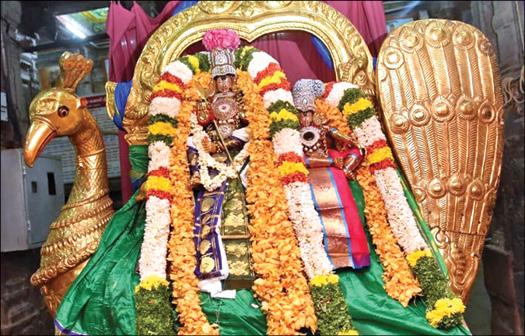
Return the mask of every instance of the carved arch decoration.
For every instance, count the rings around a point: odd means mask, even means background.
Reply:
[[[127,132],[126,139],[130,144],[146,144],[146,118],[149,95],[164,66],[180,56],[187,47],[200,40],[207,30],[227,27],[236,30],[242,39],[251,42],[257,38],[269,33],[290,30],[299,30],[307,32],[317,37],[327,46],[333,61],[337,80],[351,81],[357,84],[373,97],[375,93],[372,58],[364,39],[346,17],[330,6],[322,2],[312,1],[202,1],[166,21],[149,39],[141,54],[134,71],[133,84],[126,108],[123,126]],[[107,89],[111,92],[112,85],[108,83]]]
[[[488,39],[477,29],[462,22],[432,19],[418,21],[401,26],[389,35],[384,42],[378,57],[377,68],[377,86],[387,132],[399,162],[409,182],[423,216],[429,225],[447,265],[453,291],[466,299],[476,276],[486,235],[490,225],[501,171],[503,148],[503,99],[499,71],[494,49]]]

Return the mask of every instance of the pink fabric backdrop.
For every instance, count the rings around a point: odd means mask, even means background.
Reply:
[[[170,17],[173,10],[180,1],[170,1],[156,18],[150,18],[136,2],[130,11],[115,2],[110,3],[107,27],[107,31],[110,38],[110,80],[115,81],[131,80],[134,66],[148,38],[157,27]],[[255,41],[254,46],[267,52],[279,61],[291,83],[303,78],[316,78],[327,82],[335,79],[334,73],[324,63],[311,41],[311,34],[299,31],[289,31],[265,35]],[[376,56],[387,32],[385,15],[382,1],[326,1],[326,3],[335,8],[349,19],[364,38],[373,56]],[[127,145],[123,139],[123,133],[120,137],[121,179],[123,203],[127,201],[131,195],[131,184],[129,176],[129,167]],[[203,44],[199,42],[189,47],[184,53],[186,54],[204,50]]]
[[[106,29],[110,38],[109,57],[110,68],[109,69],[109,79],[115,82],[132,80],[134,67],[146,42],[155,29],[170,17],[173,10],[179,1],[171,1],[166,5],[161,13],[157,17],[152,18],[144,11],[140,5],[134,2],[132,8],[129,10],[113,0],[110,4]],[[125,204],[132,194],[132,189],[130,177],[129,149],[124,137],[124,131],[119,131],[119,143],[122,203]]]

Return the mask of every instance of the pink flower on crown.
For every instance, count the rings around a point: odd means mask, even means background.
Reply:
[[[204,35],[203,39],[203,43],[205,47],[208,51],[215,49],[237,49],[240,44],[240,39],[237,33],[230,29],[219,29],[207,31]]]

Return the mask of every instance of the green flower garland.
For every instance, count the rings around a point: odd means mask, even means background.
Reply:
[[[427,308],[426,318],[433,327],[447,329],[458,325],[462,323],[465,307],[461,299],[451,291],[446,278],[441,271],[437,262],[429,250],[416,251],[406,257],[421,286]]]
[[[159,277],[151,276],[140,283],[135,289],[135,304],[137,315],[137,335],[175,335],[175,313],[171,306],[170,293],[167,281]]]
[[[344,297],[341,287],[339,285],[339,277],[335,274],[315,276],[310,282],[311,293],[315,308],[316,314],[318,318],[318,328],[321,335],[358,335],[358,332],[353,328],[352,322]]]

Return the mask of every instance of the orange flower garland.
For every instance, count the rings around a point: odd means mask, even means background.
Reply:
[[[185,92],[178,117],[178,124],[177,131],[173,138],[172,155],[170,165],[170,176],[174,189],[177,193],[172,200],[171,214],[172,222],[171,235],[168,243],[170,267],[170,278],[173,282],[173,296],[181,324],[179,331],[181,335],[195,334],[218,335],[218,330],[210,325],[200,306],[198,280],[194,273],[196,262],[195,256],[196,252],[193,237],[193,211],[194,207],[192,190],[190,186],[189,175],[189,169],[185,150],[180,149],[186,147],[186,142],[190,132],[190,115],[196,106],[196,102],[199,97],[191,82],[188,88]],[[205,82],[210,80],[209,74],[201,73],[193,76],[193,81]]]
[[[373,176],[372,176],[367,167],[362,166],[357,172],[357,179],[365,195],[365,214],[370,233],[378,255],[383,267],[383,275],[384,287],[387,294],[401,303],[405,308],[413,296],[421,292],[421,289],[408,264],[387,221],[385,206]],[[323,99],[316,99],[316,113],[320,114],[327,120],[329,125],[338,129],[345,134],[351,134],[351,131],[339,110],[329,104]]]
[[[258,276],[254,283],[254,291],[262,302],[262,309],[266,312],[268,329],[268,334],[296,334],[301,328],[306,327],[316,331],[316,317],[306,278],[303,274],[298,243],[291,223],[288,219],[288,210],[287,201],[276,164],[277,160],[269,136],[270,119],[257,88],[247,72],[238,71],[237,83],[244,93],[246,114],[250,127],[250,168],[248,174],[248,186],[247,195],[248,207],[251,216],[250,229],[252,240],[252,253],[254,264],[254,269]]]
[[[357,173],[357,179],[363,191],[365,199],[365,214],[370,233],[383,267],[383,275],[384,287],[387,294],[398,301],[406,307],[413,296],[417,295],[422,292],[419,284],[408,265],[403,253],[397,243],[397,239],[395,238],[389,225],[387,219],[385,206],[374,178],[369,171],[367,167],[362,166]]]

